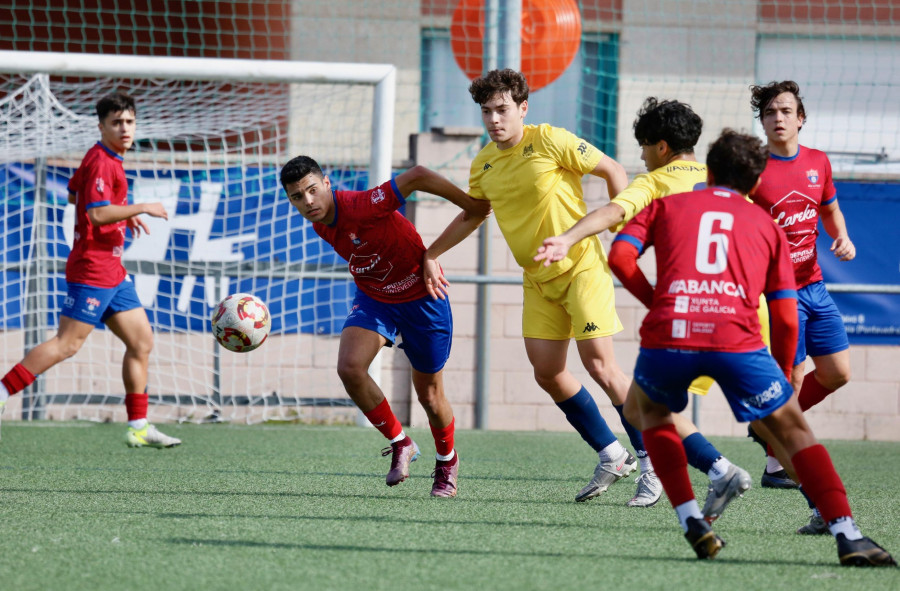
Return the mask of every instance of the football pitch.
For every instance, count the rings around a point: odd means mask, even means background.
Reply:
[[[350,589],[470,589],[792,589],[900,589],[900,569],[853,569],[839,567],[832,537],[801,537],[793,531],[808,520],[807,505],[796,491],[762,489],[757,484],[764,462],[760,448],[745,438],[713,438],[720,450],[754,474],[754,488],[731,505],[715,527],[728,544],[713,562],[696,561],[665,497],[653,508],[626,508],[635,487],[632,476],[590,502],[574,503],[574,495],[590,477],[597,458],[575,433],[458,431],[456,441],[461,460],[458,498],[430,499],[433,444],[428,430],[408,430],[424,453],[411,467],[411,479],[391,489],[383,484],[390,460],[380,456],[383,438],[371,428],[288,425],[165,425],[163,431],[186,442],[171,450],[127,449],[122,425],[75,423],[8,423],[3,424],[0,464],[0,588],[11,590]],[[826,441],[863,531],[898,557],[900,547],[900,443]],[[707,476],[691,471],[700,505],[705,497]]]

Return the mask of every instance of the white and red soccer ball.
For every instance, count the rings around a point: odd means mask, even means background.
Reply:
[[[271,326],[271,319],[268,308],[262,300],[251,294],[245,293],[231,294],[223,299],[215,308],[211,319],[212,331],[218,343],[230,351],[239,352],[248,352],[257,348],[267,339]]]

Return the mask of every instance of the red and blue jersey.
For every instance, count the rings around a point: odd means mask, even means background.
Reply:
[[[335,219],[330,225],[314,222],[313,227],[317,234],[330,244],[339,255],[348,261],[350,271],[359,289],[371,298],[384,303],[407,302],[424,297],[427,293],[422,275],[422,264],[425,247],[413,224],[397,211],[406,201],[392,180],[367,191],[334,191]]]
[[[652,304],[640,330],[642,347],[733,352],[755,351],[764,347],[757,310],[761,293],[769,299],[796,298],[795,282],[785,236],[765,213],[736,192],[720,187],[712,187],[703,190],[673,195],[653,201],[622,230],[616,240],[625,240],[636,246],[641,253],[648,246],[655,246],[657,278]]]
[[[68,191],[75,195],[76,215],[73,247],[67,260],[66,277],[67,282],[106,288],[118,286],[127,275],[121,261],[124,250],[125,235],[127,224],[125,220],[100,226],[92,225],[87,213],[92,208],[110,205],[124,206],[128,204],[127,193],[128,189],[122,158],[99,142],[87,152],[80,165],[68,183]]]
[[[823,279],[822,272],[817,260],[816,244],[818,233],[819,208],[836,200],[836,192],[833,182],[830,162],[825,153],[799,145],[798,153],[792,157],[782,157],[772,154],[760,179],[760,185],[751,196],[752,200],[764,209],[785,232],[790,248],[798,289]]]

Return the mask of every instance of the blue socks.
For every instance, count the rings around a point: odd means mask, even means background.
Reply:
[[[623,412],[624,405],[613,405],[620,417],[621,422],[638,457],[644,457],[648,454],[645,449],[641,432],[629,423],[625,417]]]
[[[697,432],[692,434],[683,440],[683,444],[687,457],[689,465],[699,470],[704,473],[708,473],[714,463],[722,455],[701,433]]]
[[[588,391],[583,386],[575,396],[556,404],[564,413],[568,421],[591,447],[598,452],[617,440],[600,413],[595,401]]]

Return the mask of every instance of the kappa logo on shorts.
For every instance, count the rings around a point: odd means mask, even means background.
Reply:
[[[599,329],[599,328],[596,324],[592,322],[588,322],[585,327],[582,333],[586,333],[595,331]]]

